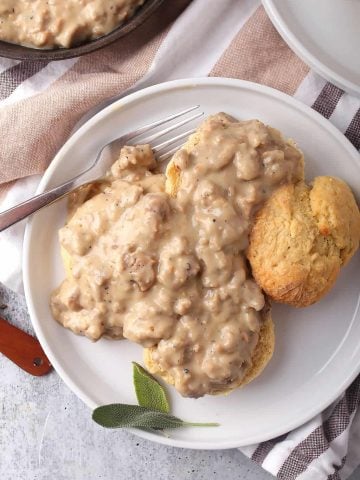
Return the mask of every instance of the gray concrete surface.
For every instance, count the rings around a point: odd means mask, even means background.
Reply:
[[[55,372],[40,378],[31,377],[0,355],[0,479],[5,480],[146,480],[152,479],[163,480],[211,479],[232,480],[270,480],[274,478],[242,454],[237,450],[213,451],[201,451],[177,449],[156,444],[139,438],[124,431],[103,429],[92,422],[90,412],[63,383]],[[0,287],[0,302],[9,305],[2,313],[13,323],[30,332],[32,331],[25,304],[23,298],[7,291]],[[352,480],[360,480],[360,468],[352,475]]]

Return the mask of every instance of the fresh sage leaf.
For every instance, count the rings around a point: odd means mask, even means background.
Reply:
[[[137,363],[133,361],[133,380],[138,403],[140,406],[166,413],[169,413],[170,409],[169,402],[168,402],[164,388],[160,385],[158,381],[141,366]]]
[[[218,426],[218,423],[196,423],[184,421],[172,415],[138,405],[118,404],[111,404],[99,407],[94,410],[92,416],[93,420],[100,425],[107,428],[132,428],[130,427],[139,428],[170,429],[191,426]]]

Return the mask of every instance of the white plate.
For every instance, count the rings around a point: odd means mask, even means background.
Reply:
[[[360,0],[263,0],[263,4],[274,25],[284,39],[295,52],[311,67],[326,79],[348,92],[360,96],[360,56],[359,52],[360,40]]]
[[[218,421],[222,426],[215,428],[196,428],[173,430],[169,437],[137,431],[140,436],[166,444],[188,448],[221,449],[239,446],[269,439],[297,427],[329,405],[349,384],[360,370],[360,316],[358,308],[360,256],[358,254],[341,274],[336,286],[329,296],[316,306],[301,310],[278,305],[274,309],[277,342],[274,357],[262,375],[248,386],[227,396],[206,397],[196,400],[183,398],[169,387],[173,413],[185,419],[196,421]],[[314,111],[279,92],[259,85],[231,79],[208,78],[196,80],[180,80],[151,87],[119,100],[96,115],[78,130],[62,148],[43,177],[38,191],[54,186],[81,171],[94,157],[101,146],[127,130],[195,104],[200,104],[206,114],[224,111],[241,119],[258,118],[280,129],[288,136],[295,138],[306,155],[308,178],[320,174],[338,175],[345,179],[359,195],[360,162],[358,154],[348,141],[327,121]],[[23,272],[26,296],[33,325],[45,351],[59,374],[71,389],[91,408],[111,402],[136,403],[132,381],[131,360],[142,361],[142,348],[127,341],[101,340],[95,344],[64,329],[53,320],[48,305],[50,293],[65,276],[60,260],[57,230],[65,221],[66,203],[62,201],[38,213],[28,224],[25,239]]]

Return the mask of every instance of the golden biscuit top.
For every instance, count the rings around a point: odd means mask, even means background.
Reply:
[[[279,188],[258,213],[251,232],[248,256],[256,281],[273,300],[297,306],[305,306],[314,303],[330,290],[336,279],[341,266],[347,262],[359,247],[360,231],[360,214],[354,198],[348,186],[342,181],[336,178],[323,176],[315,178],[311,188],[303,182],[293,185],[286,185]]]
[[[359,210],[354,197],[348,185],[340,179],[328,176],[323,176],[315,178],[310,194],[310,203],[312,212],[316,220],[319,232],[326,237],[330,235],[340,251],[340,256],[343,264],[346,265],[359,246],[360,230],[360,217]]]

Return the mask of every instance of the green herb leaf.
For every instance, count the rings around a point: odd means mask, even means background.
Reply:
[[[151,375],[141,366],[137,363],[133,361],[133,381],[138,402],[140,406],[166,413],[170,412],[170,407],[164,389],[155,378]]]
[[[162,429],[170,429],[188,426],[218,426],[218,423],[198,423],[186,422],[172,415],[137,405],[119,404],[111,404],[99,407],[94,410],[92,416],[93,420],[100,425],[107,428],[117,428],[126,427]]]

